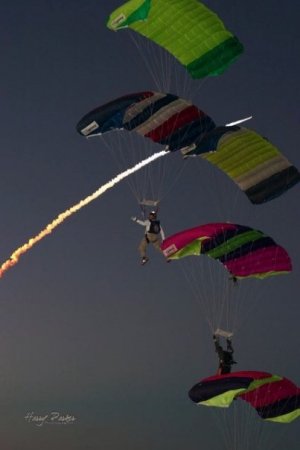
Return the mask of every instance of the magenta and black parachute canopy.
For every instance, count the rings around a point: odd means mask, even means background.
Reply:
[[[237,399],[241,399],[249,403],[257,412],[262,419],[275,422],[288,423],[300,416],[300,390],[296,385],[286,378],[268,373],[257,371],[242,371],[229,374],[212,376],[204,379],[199,382],[192,387],[189,392],[189,396],[191,400],[199,405],[203,405],[215,407],[229,407],[233,400]]]

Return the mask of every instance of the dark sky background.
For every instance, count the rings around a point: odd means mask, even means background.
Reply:
[[[140,267],[137,246],[143,231],[129,220],[138,213],[138,207],[125,181],[72,217],[20,259],[19,263],[0,280],[0,365],[0,447],[4,450],[106,450],[225,449],[244,450],[251,448],[299,450],[299,420],[287,425],[262,424],[256,415],[246,428],[261,426],[268,443],[222,441],[225,427],[217,413],[191,403],[187,396],[188,389],[199,379],[215,373],[217,364],[209,329],[202,311],[177,263],[168,264],[151,249],[149,265]],[[0,140],[1,262],[5,261],[14,250],[40,231],[60,213],[91,193],[119,172],[106,148],[95,140],[87,141],[77,134],[75,127],[82,115],[97,106],[123,94],[157,88],[127,32],[112,33],[105,26],[106,17],[122,1],[90,0],[12,0],[1,4]],[[160,216],[167,234],[208,222],[228,220],[262,229],[287,249],[293,261],[293,272],[289,276],[273,278],[262,292],[253,290],[248,296],[255,306],[245,317],[235,337],[236,359],[240,370],[261,370],[284,375],[300,386],[299,349],[299,274],[300,264],[299,223],[299,185],[269,204],[254,207],[243,195],[233,209],[232,200],[238,189],[219,172],[203,170],[207,167],[193,160],[160,208]],[[206,4],[220,15],[228,27],[245,45],[245,53],[221,76],[192,84],[190,98],[220,124],[253,114],[254,118],[246,125],[267,137],[300,169],[299,145],[300,7],[294,0],[228,1],[207,0]],[[75,423],[68,425],[46,424],[41,428],[23,418],[29,412],[43,416],[54,411],[75,416]],[[232,427],[237,433],[242,430],[238,421]],[[232,420],[235,406],[227,414]],[[237,405],[241,415],[245,404]]]

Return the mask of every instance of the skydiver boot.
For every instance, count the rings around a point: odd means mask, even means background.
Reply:
[[[150,259],[146,256],[144,256],[141,261],[141,265],[145,265],[149,260]]]

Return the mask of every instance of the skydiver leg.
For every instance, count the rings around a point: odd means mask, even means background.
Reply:
[[[140,255],[142,259],[141,264],[144,265],[149,259],[146,252],[147,250],[148,241],[145,236],[143,238],[140,243],[138,248]]]
[[[224,365],[222,368],[221,373],[222,375],[225,374],[231,373],[231,366],[229,365]]]
[[[155,249],[161,253],[162,253],[162,251],[160,247],[161,241],[158,235],[156,234],[151,233],[147,233],[147,237],[149,241],[155,248]]]
[[[151,233],[147,233],[147,235],[143,237],[143,238],[140,243],[138,249],[142,259],[142,265],[144,265],[149,259],[147,255],[147,247],[150,242],[156,249],[158,251],[162,254],[162,251],[160,247],[161,241],[157,234]]]

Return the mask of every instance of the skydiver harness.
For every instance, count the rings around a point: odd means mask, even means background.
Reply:
[[[158,220],[152,220],[150,224],[149,231],[148,231],[149,233],[158,234],[160,233],[160,221]]]
[[[145,240],[146,238],[147,243],[149,243],[149,240],[147,236],[147,233],[158,235],[159,234],[161,230],[160,225],[160,221],[158,220],[151,220],[149,229],[145,235]]]

